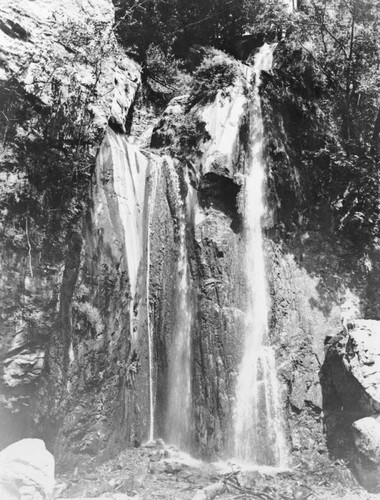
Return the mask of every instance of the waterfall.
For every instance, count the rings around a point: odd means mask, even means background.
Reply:
[[[283,4],[288,13],[291,13],[297,10],[298,8],[298,1],[296,0],[283,0]]]
[[[166,440],[184,450],[188,450],[191,443],[191,339],[192,311],[190,277],[186,244],[186,205],[182,200],[178,175],[172,162],[168,158],[167,163],[168,182],[171,184],[170,189],[174,196],[175,208],[177,215],[178,259],[175,275],[178,275],[178,281],[175,308],[175,326],[169,354],[168,395],[168,401],[165,426]]]
[[[150,265],[151,261],[150,257],[151,251],[151,239],[150,237],[152,220],[157,189],[158,182],[161,171],[161,167],[160,163],[156,157],[151,157],[150,162],[150,178],[148,195],[147,226],[146,262],[146,294],[147,322],[148,344],[149,385],[149,441],[153,441],[154,437],[154,390],[153,373],[154,369],[153,362],[153,331],[150,319],[150,303],[149,299],[150,295]]]
[[[266,169],[263,147],[263,124],[259,91],[262,70],[271,71],[274,47],[264,43],[255,58],[253,70],[255,77],[255,82],[252,94],[252,106],[250,116],[251,139],[249,165],[245,181],[244,204],[246,273],[247,279],[247,305],[244,338],[244,352],[239,370],[233,419],[234,435],[234,451],[236,459],[243,463],[252,465],[284,466],[286,462],[286,450],[279,405],[274,350],[268,345],[268,320],[270,308],[270,301],[265,264],[265,256],[262,223],[266,213],[265,195]]]

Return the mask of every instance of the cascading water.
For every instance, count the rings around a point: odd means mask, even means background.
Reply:
[[[272,348],[268,345],[268,319],[270,308],[270,300],[266,275],[264,243],[262,228],[262,222],[266,212],[265,195],[266,167],[263,148],[263,125],[259,92],[261,71],[270,71],[272,67],[274,47],[266,44],[260,48],[255,58],[253,70],[255,76],[250,117],[251,140],[249,166],[245,182],[244,203],[246,272],[247,280],[247,306],[245,324],[244,352],[238,375],[234,413],[234,451],[236,460],[249,465],[286,466],[286,448],[279,405],[274,353]]]
[[[168,402],[166,417],[166,440],[184,450],[188,450],[191,443],[191,337],[192,315],[190,277],[186,245],[186,206],[181,197],[178,175],[172,162],[168,158],[167,163],[168,180],[171,185],[171,191],[175,197],[176,211],[178,215],[177,224],[178,246],[179,250],[177,267],[178,281],[176,304],[176,317],[174,333],[169,355]]]
[[[289,11],[291,12],[295,11],[298,7],[298,0],[287,0],[286,4],[287,4]]]
[[[153,441],[154,437],[154,398],[153,375],[153,332],[150,320],[150,305],[149,303],[150,289],[149,285],[150,281],[150,263],[151,243],[150,241],[151,225],[158,182],[161,171],[161,166],[157,158],[152,157],[150,161],[150,179],[148,195],[147,232],[146,257],[147,266],[146,277],[146,293],[147,321],[148,343],[149,382],[149,441]]]

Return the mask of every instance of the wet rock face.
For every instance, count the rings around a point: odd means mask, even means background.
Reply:
[[[295,457],[302,456],[306,453],[322,453],[326,451],[322,430],[322,410],[323,406],[319,375],[320,366],[323,361],[323,341],[326,330],[339,328],[339,307],[332,311],[330,315],[325,315],[319,303],[318,285],[319,281],[318,277],[312,276],[297,262],[293,254],[288,254],[280,242],[270,241],[267,246],[268,254],[269,278],[272,312],[270,319],[271,344],[275,347],[279,379],[281,383],[283,408],[285,413],[289,449]]]
[[[125,137],[125,121],[139,81],[139,69],[119,52],[111,31],[113,13],[109,0],[54,2],[42,8],[38,1],[12,2],[0,8],[0,47],[2,94],[15,96],[6,114],[26,102],[27,115],[18,116],[16,129],[0,128],[7,140],[0,177],[0,197],[12,207],[2,211],[4,219],[0,281],[0,343],[1,351],[0,446],[26,435],[43,435],[54,445],[59,463],[72,466],[84,456],[102,459],[127,446],[137,446],[147,439],[150,420],[149,393],[152,375],[155,436],[165,436],[169,359],[176,317],[179,206],[186,206],[186,242],[191,278],[193,316],[192,335],[193,451],[206,459],[231,455],[231,423],[237,374],[242,355],[245,301],[242,213],[242,188],[247,171],[250,142],[249,69],[242,66],[242,76],[235,86],[202,107],[199,103],[189,112],[185,97],[172,101],[150,143],[158,155],[132,147]],[[323,369],[323,401],[319,373],[324,358],[323,339],[340,331],[339,288],[348,283],[352,269],[343,271],[337,262],[345,258],[341,247],[331,245],[319,227],[310,232],[288,227],[287,234],[275,225],[292,212],[296,194],[297,168],[290,169],[285,130],[278,114],[270,142],[280,170],[270,169],[269,193],[270,215],[265,223],[268,276],[271,296],[270,341],[275,346],[283,409],[286,413],[289,448],[298,456],[308,450],[324,453],[321,408],[325,408],[329,445],[335,450],[345,448],[353,420],[379,412],[376,389],[377,357],[369,347],[377,326],[367,323],[332,342]],[[161,157],[174,145],[185,145],[186,158],[176,161]],[[175,190],[164,168],[167,161],[172,162],[180,178]],[[95,45],[102,42],[106,48],[99,75],[94,72],[98,55]],[[372,296],[377,297],[378,280],[372,272]],[[100,141],[95,175],[91,168]],[[52,183],[68,189],[50,191]],[[185,128],[192,118],[197,127]],[[80,195],[71,196],[80,184]],[[149,354],[149,331],[153,339]],[[20,152],[20,141],[27,147]]]
[[[138,446],[146,439],[149,426],[149,369],[147,301],[147,260],[149,227],[154,223],[147,211],[148,191],[155,199],[155,190],[152,186],[154,177],[157,181],[157,192],[166,199],[165,189],[159,180],[161,163],[158,159],[146,157],[135,147],[128,143],[124,136],[109,129],[97,157],[97,167],[92,186],[92,205],[88,209],[85,226],[81,264],[72,299],[72,330],[70,338],[70,357],[67,369],[67,386],[64,400],[60,406],[65,408],[58,438],[55,445],[56,455],[61,463],[71,467],[79,455],[96,456],[100,460],[115,453],[126,446]],[[165,212],[165,218],[156,225],[165,230],[171,223],[171,219]]]
[[[186,206],[186,242],[190,268],[193,306],[192,349],[192,371],[193,443],[190,451],[205,458],[214,458],[231,452],[229,437],[236,373],[242,348],[244,313],[244,283],[242,266],[241,217],[238,207],[241,184],[235,176],[244,169],[246,140],[242,130],[246,124],[247,98],[244,91],[246,85],[242,80],[223,96],[217,95],[215,102],[186,111],[184,99],[173,101],[153,134],[152,145],[156,147],[170,147],[175,150],[178,139],[190,144],[193,139],[180,136],[186,132],[178,116],[203,124],[204,132],[196,147],[189,151],[188,158],[177,166],[182,183],[181,197]],[[158,371],[157,376],[156,414],[158,435],[164,435],[165,405],[168,383],[168,360],[173,333],[175,313],[172,306],[176,291],[176,280],[171,274],[160,274],[171,264],[165,259],[176,258],[175,245],[178,241],[175,224],[170,231],[167,222],[160,218],[164,213],[162,201],[158,201],[160,209],[155,216],[161,221],[153,226],[152,242],[162,242],[166,231],[166,251],[161,247],[152,246],[152,268],[151,275],[155,316],[153,322],[155,333]],[[169,185],[167,194],[172,217],[175,223],[177,215],[173,198],[175,194]],[[187,171],[190,181],[186,184],[184,171]],[[156,276],[161,278],[161,282],[156,281]]]
[[[27,237],[24,233],[25,287],[29,287],[30,310],[49,306],[27,330],[38,339],[32,350],[25,352],[23,343],[16,343],[13,353],[21,355],[19,361],[7,356],[4,365],[4,377],[13,398],[15,387],[32,388],[38,396],[35,410],[27,415],[30,427],[19,424],[27,432],[36,432],[33,418],[41,421],[37,431],[46,434],[49,429],[60,464],[74,465],[81,455],[104,458],[125,446],[138,445],[148,437],[149,419],[149,327],[153,332],[152,375],[156,435],[165,436],[170,347],[173,340],[176,313],[179,206],[186,205],[186,242],[192,282],[193,319],[192,334],[193,452],[207,458],[231,455],[230,433],[237,372],[242,357],[245,301],[245,274],[242,237],[242,192],[250,148],[249,105],[245,83],[240,82],[225,97],[218,95],[215,102],[194,110],[207,132],[186,162],[175,162],[180,185],[174,188],[165,172],[165,160],[131,146],[121,132],[116,114],[99,151],[91,192],[91,201],[78,216],[67,241],[60,241],[61,254],[55,255],[45,281],[41,280],[32,249],[33,277],[30,276]],[[334,311],[327,320],[317,294],[318,283],[275,241],[271,241],[268,229],[268,268],[272,298],[271,341],[276,346],[280,377],[283,383],[282,407],[292,409],[288,432],[294,449],[321,448],[320,420],[321,402],[318,378],[318,359],[322,359],[322,338],[333,322]],[[183,111],[183,101],[175,103],[164,117],[161,129],[165,133],[165,120]],[[36,335],[44,332],[51,343],[48,351],[46,338]],[[174,123],[169,135],[178,133]],[[31,398],[21,390],[20,397]],[[9,332],[13,324],[10,315]]]
[[[150,269],[149,292],[150,319],[153,337],[153,360],[154,400],[155,436],[165,437],[166,414],[168,405],[169,385],[168,375],[169,371],[170,346],[172,342],[175,328],[177,296],[178,269],[176,264],[178,260],[178,226],[176,221],[179,214],[175,207],[173,197],[175,193],[171,192],[169,187],[170,183],[164,168],[159,177],[154,204],[154,209],[151,222],[150,247]]]
[[[238,85],[224,101],[219,95],[212,104],[193,110],[203,120],[209,137],[201,140],[195,156],[189,156],[189,175],[196,199],[193,220],[189,222],[188,246],[196,300],[197,318],[194,325],[193,341],[194,371],[193,375],[194,415],[196,450],[206,457],[228,454],[231,447],[229,440],[235,384],[241,356],[244,321],[244,257],[242,253],[241,189],[247,169],[250,140],[248,100]],[[301,455],[305,452],[325,453],[326,448],[322,431],[322,415],[323,403],[319,372],[324,359],[324,340],[326,333],[336,334],[341,328],[339,303],[341,291],[348,282],[340,263],[340,245],[334,246],[318,232],[301,234],[295,227],[286,237],[278,235],[278,227],[274,224],[277,215],[270,190],[269,194],[270,214],[267,221],[267,264],[272,303],[270,323],[271,344],[275,346],[278,371],[282,389],[282,407],[286,415],[289,446],[293,453]],[[175,134],[175,122],[178,113],[184,113],[184,103],[174,103],[156,133],[157,145],[168,145]],[[282,136],[278,136],[279,161],[287,155]],[[280,184],[286,181],[277,172],[270,172]],[[168,142],[158,142],[158,130],[164,135]],[[332,274],[334,279],[325,279]]]
[[[228,441],[232,415],[232,404],[237,373],[236,371],[242,351],[244,324],[244,282],[241,264],[243,257],[242,253],[241,236],[231,228],[231,219],[222,212],[211,208],[206,213],[203,221],[196,226],[194,231],[195,243],[192,265],[198,264],[195,270],[198,290],[197,317],[194,338],[194,399],[197,448],[205,458],[228,452],[229,445]]]

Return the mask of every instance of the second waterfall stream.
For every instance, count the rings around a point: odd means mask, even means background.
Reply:
[[[166,421],[166,434],[168,441],[183,450],[188,450],[191,444],[191,406],[192,402],[191,373],[191,360],[192,356],[191,341],[192,314],[191,291],[191,281],[188,262],[186,243],[186,202],[181,197],[179,176],[172,161],[167,158],[166,165],[167,178],[174,196],[173,202],[176,206],[177,220],[178,259],[177,266],[177,292],[175,308],[176,313],[174,333],[170,352],[169,371],[168,403]]]
[[[255,57],[253,71],[255,80],[253,85],[250,115],[250,150],[243,194],[246,283],[247,297],[244,334],[244,349],[238,375],[233,423],[234,456],[237,461],[246,465],[282,467],[286,465],[286,448],[279,402],[274,352],[268,341],[268,323],[270,306],[262,224],[267,211],[265,196],[266,182],[266,164],[264,154],[264,131],[259,90],[261,82],[261,73],[272,69],[274,46],[264,44]]]

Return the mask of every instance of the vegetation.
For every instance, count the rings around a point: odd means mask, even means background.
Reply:
[[[278,45],[274,78],[267,81],[266,92],[273,114],[283,117],[292,164],[287,166],[282,158],[274,158],[275,175],[293,185],[293,194],[279,187],[277,195],[283,198],[291,194],[297,213],[318,207],[333,229],[368,242],[380,236],[379,178],[380,126],[380,85],[379,14],[376,0],[299,0],[299,10],[291,15],[278,1],[244,0],[114,0],[117,12],[117,33],[126,49],[142,63],[144,85],[151,90],[145,97],[149,100],[161,100],[161,107],[175,96],[189,93],[186,113],[195,103],[211,101],[218,91],[224,91],[233,84],[239,71],[237,63],[223,54],[220,49],[239,58],[244,57],[243,45],[249,38],[254,45],[265,40],[282,39]],[[25,176],[18,182],[17,195],[2,189],[1,196],[4,219],[1,229],[7,232],[10,246],[40,247],[34,227],[46,227],[49,234],[65,233],[80,216],[96,153],[94,145],[99,143],[99,130],[91,125],[99,98],[103,67],[109,55],[117,55],[117,45],[103,23],[90,21],[80,27],[66,21],[60,29],[60,42],[73,55],[71,69],[53,52],[44,55],[49,71],[27,94],[12,81],[5,82],[1,89],[0,132],[4,149],[13,144],[17,152],[17,163],[24,166]],[[204,135],[204,125],[177,117],[182,152],[194,148]],[[8,204],[15,205],[24,222],[18,226],[6,220]],[[267,115],[268,134],[275,141],[279,134],[279,122]],[[79,64],[89,69],[88,80],[84,85],[76,71]],[[3,154],[2,163],[9,172],[15,172],[15,162]],[[61,241],[59,236],[51,249],[60,251]],[[50,102],[41,98],[48,93]]]
[[[238,68],[227,58],[213,49],[200,50],[198,45],[207,45],[222,50],[239,58],[244,57],[243,44],[250,38],[253,44],[276,38],[281,41],[277,49],[275,78],[267,82],[267,93],[274,113],[284,117],[284,125],[290,142],[286,145],[293,163],[284,172],[284,162],[275,161],[278,176],[287,178],[293,189],[294,214],[312,209],[309,215],[324,218],[330,228],[367,243],[380,236],[379,178],[380,126],[380,56],[379,52],[380,26],[379,14],[376,0],[300,0],[298,12],[291,14],[279,2],[254,0],[224,1],[208,0],[204,2],[177,0],[115,0],[118,10],[118,33],[123,43],[142,64],[147,74],[161,74],[156,80],[170,88],[170,96],[177,95],[185,88],[190,92],[190,106],[198,102],[212,100],[217,92],[233,84]],[[179,74],[185,75],[186,71],[192,73],[192,81],[185,86],[180,84]],[[273,122],[268,128],[268,134],[276,134],[276,119],[272,117]],[[280,197],[292,194],[281,189],[277,190]]]
[[[274,158],[274,165],[280,178],[293,185],[293,193],[282,194],[299,200],[293,207],[295,218],[303,211],[307,220],[319,215],[330,229],[342,232],[353,240],[368,244],[375,241],[380,236],[379,215],[379,138],[380,78],[379,13],[373,0],[342,0],[338,2],[327,0],[314,0],[301,3],[301,7],[290,27],[287,39],[278,46],[275,70],[275,78],[268,81],[266,93],[273,108],[272,115],[281,115],[287,139],[286,149],[290,152],[290,163],[284,172],[284,158]],[[281,126],[277,123],[277,137]]]
[[[266,92],[272,111],[267,108],[268,135],[276,142],[281,128],[273,114],[283,117],[285,130],[289,142],[285,145],[290,154],[292,164],[287,166],[282,157],[274,161],[278,184],[285,180],[293,189],[278,187],[277,195],[283,198],[283,207],[293,205],[293,221],[300,212],[307,215],[304,221],[317,216],[325,220],[329,228],[366,244],[380,236],[379,178],[380,128],[380,48],[380,17],[376,0],[299,0],[298,11],[291,14],[279,1],[243,0],[207,0],[201,3],[195,0],[116,0],[119,37],[130,53],[142,63],[147,78],[162,84],[161,92],[172,98],[185,90],[190,92],[189,105],[212,100],[218,92],[233,84],[238,68],[214,49],[220,49],[240,59],[246,57],[245,44],[254,47],[266,40],[278,40],[275,70],[275,78],[267,81]],[[214,47],[200,50],[200,45]],[[190,84],[188,73],[193,77]]]
[[[176,60],[177,69],[193,72],[201,61],[197,48],[207,46],[221,50],[237,58],[241,57],[245,37],[269,31],[272,37],[280,23],[283,29],[287,24],[287,17],[280,1],[246,0],[208,0],[204,2],[193,0],[113,0],[116,7],[117,29],[119,39],[132,57],[142,64],[144,82],[151,76],[151,47],[158,47],[171,61]],[[174,65],[166,65],[168,72],[167,86],[171,87],[172,74]]]
[[[104,66],[108,56],[116,54],[116,44],[104,23],[90,20],[81,26],[68,21],[60,25],[59,42],[65,46],[71,56],[71,65],[53,48],[35,56],[46,61],[46,65],[38,79],[25,88],[17,83],[17,78],[12,78],[2,84],[0,91],[0,130],[3,148],[2,167],[7,179],[0,186],[0,199],[4,211],[1,229],[7,246],[36,255],[40,253],[48,260],[62,260],[67,236],[75,230],[85,207],[89,183],[102,130],[93,125],[94,111],[101,98],[101,88]],[[12,176],[18,179],[15,189],[7,190],[7,183]],[[25,60],[25,68],[29,66],[31,60]]]
[[[221,92],[224,96],[228,96],[228,88],[234,84],[240,72],[237,62],[230,58],[220,51],[209,50],[194,74],[191,86],[189,103],[192,105],[200,101],[204,103],[214,100],[218,92]]]
[[[145,61],[146,50],[152,42],[165,50],[172,48],[176,57],[186,57],[191,46],[195,44],[209,45],[232,53],[236,45],[243,34],[249,18],[253,16],[251,12],[257,9],[259,2],[249,2],[245,0],[209,0],[202,2],[195,0],[137,0],[116,0],[115,3],[118,9],[118,26],[121,39],[134,52],[141,62]]]

